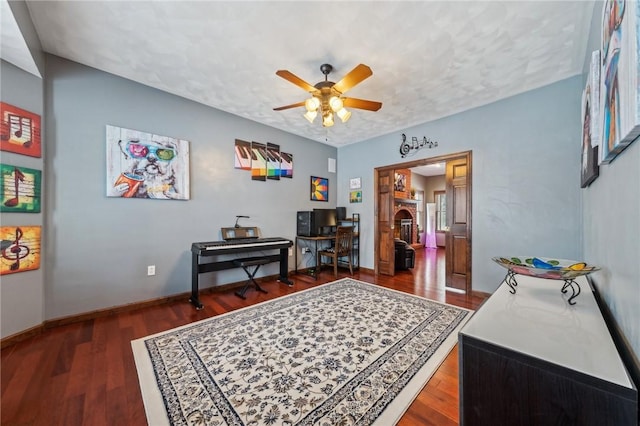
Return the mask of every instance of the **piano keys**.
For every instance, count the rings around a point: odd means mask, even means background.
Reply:
[[[293,246],[293,241],[284,238],[276,237],[271,238],[242,238],[238,239],[206,242],[198,242],[192,243],[191,249],[192,255],[192,287],[191,296],[189,300],[198,310],[204,308],[199,299],[199,274],[203,273],[235,268],[239,267],[233,263],[233,259],[222,260],[210,262],[201,262],[204,258],[232,254],[246,253],[267,250],[279,250],[279,254],[271,254],[259,256],[271,262],[279,262],[280,265],[278,281],[286,284],[290,286],[294,284],[288,278],[288,249]]]
[[[243,140],[235,139],[235,168],[240,169],[247,170],[251,170],[251,163],[252,159],[251,154],[251,143]]]

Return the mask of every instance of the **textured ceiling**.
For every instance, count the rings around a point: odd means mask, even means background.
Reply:
[[[482,105],[582,73],[593,3],[584,1],[491,1],[345,2],[311,1],[284,2],[162,1],[143,2],[85,1],[26,1],[44,51],[292,133],[337,147],[393,132]],[[377,112],[354,110],[350,121],[324,129],[318,120],[312,125],[303,118],[304,107],[276,112],[273,107],[296,103],[309,96],[304,90],[275,75],[276,70],[287,69],[312,85],[324,79],[318,67],[325,62],[335,66],[329,80],[337,81],[360,62],[370,66],[374,75],[347,92],[347,96],[383,102],[383,108]]]

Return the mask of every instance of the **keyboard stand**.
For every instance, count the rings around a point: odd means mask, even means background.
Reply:
[[[249,279],[241,290],[234,293],[242,299],[246,299],[245,294],[250,284],[253,283],[256,290],[265,293],[269,293],[261,287],[254,278],[260,266],[271,262],[268,258],[262,257],[250,257],[248,258],[242,258],[233,260],[234,265],[242,268],[246,273]],[[252,266],[255,266],[255,268],[252,272],[248,269]]]

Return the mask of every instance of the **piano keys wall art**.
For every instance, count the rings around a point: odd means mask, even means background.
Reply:
[[[245,170],[251,170],[252,155],[251,148],[251,142],[246,141],[237,139],[235,141],[235,168]]]
[[[29,168],[0,163],[0,212],[10,212],[39,213],[41,209],[41,171]]]
[[[280,149],[279,145],[270,143],[268,142],[266,147],[267,161],[267,179],[278,180],[280,179],[281,158],[280,155]]]
[[[189,155],[189,145],[188,141],[141,131],[107,125],[106,130],[107,154],[107,197],[113,197],[159,199],[170,200],[190,200]]]
[[[266,145],[262,143],[256,142],[252,142],[252,149],[251,176],[252,180],[266,181],[267,173],[267,162]]]
[[[280,151],[280,146],[269,142],[265,144],[257,142],[249,142],[236,138],[234,146],[234,168],[238,169],[251,171],[251,177],[253,180],[264,181],[267,179],[276,180],[293,177],[293,155]]]
[[[281,177],[288,178],[293,178],[293,154],[287,153],[280,151],[281,163],[281,167],[280,171],[281,173]]]
[[[41,226],[2,226],[0,229],[0,275],[4,275],[26,271],[39,269],[40,265],[41,251]]]
[[[10,104],[4,102],[0,102],[0,150],[35,157],[41,157],[41,122],[40,115],[27,111]]]

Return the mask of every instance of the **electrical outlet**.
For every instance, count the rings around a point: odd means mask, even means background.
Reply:
[[[152,276],[155,275],[155,265],[149,265],[147,268],[147,274],[148,276]]]

